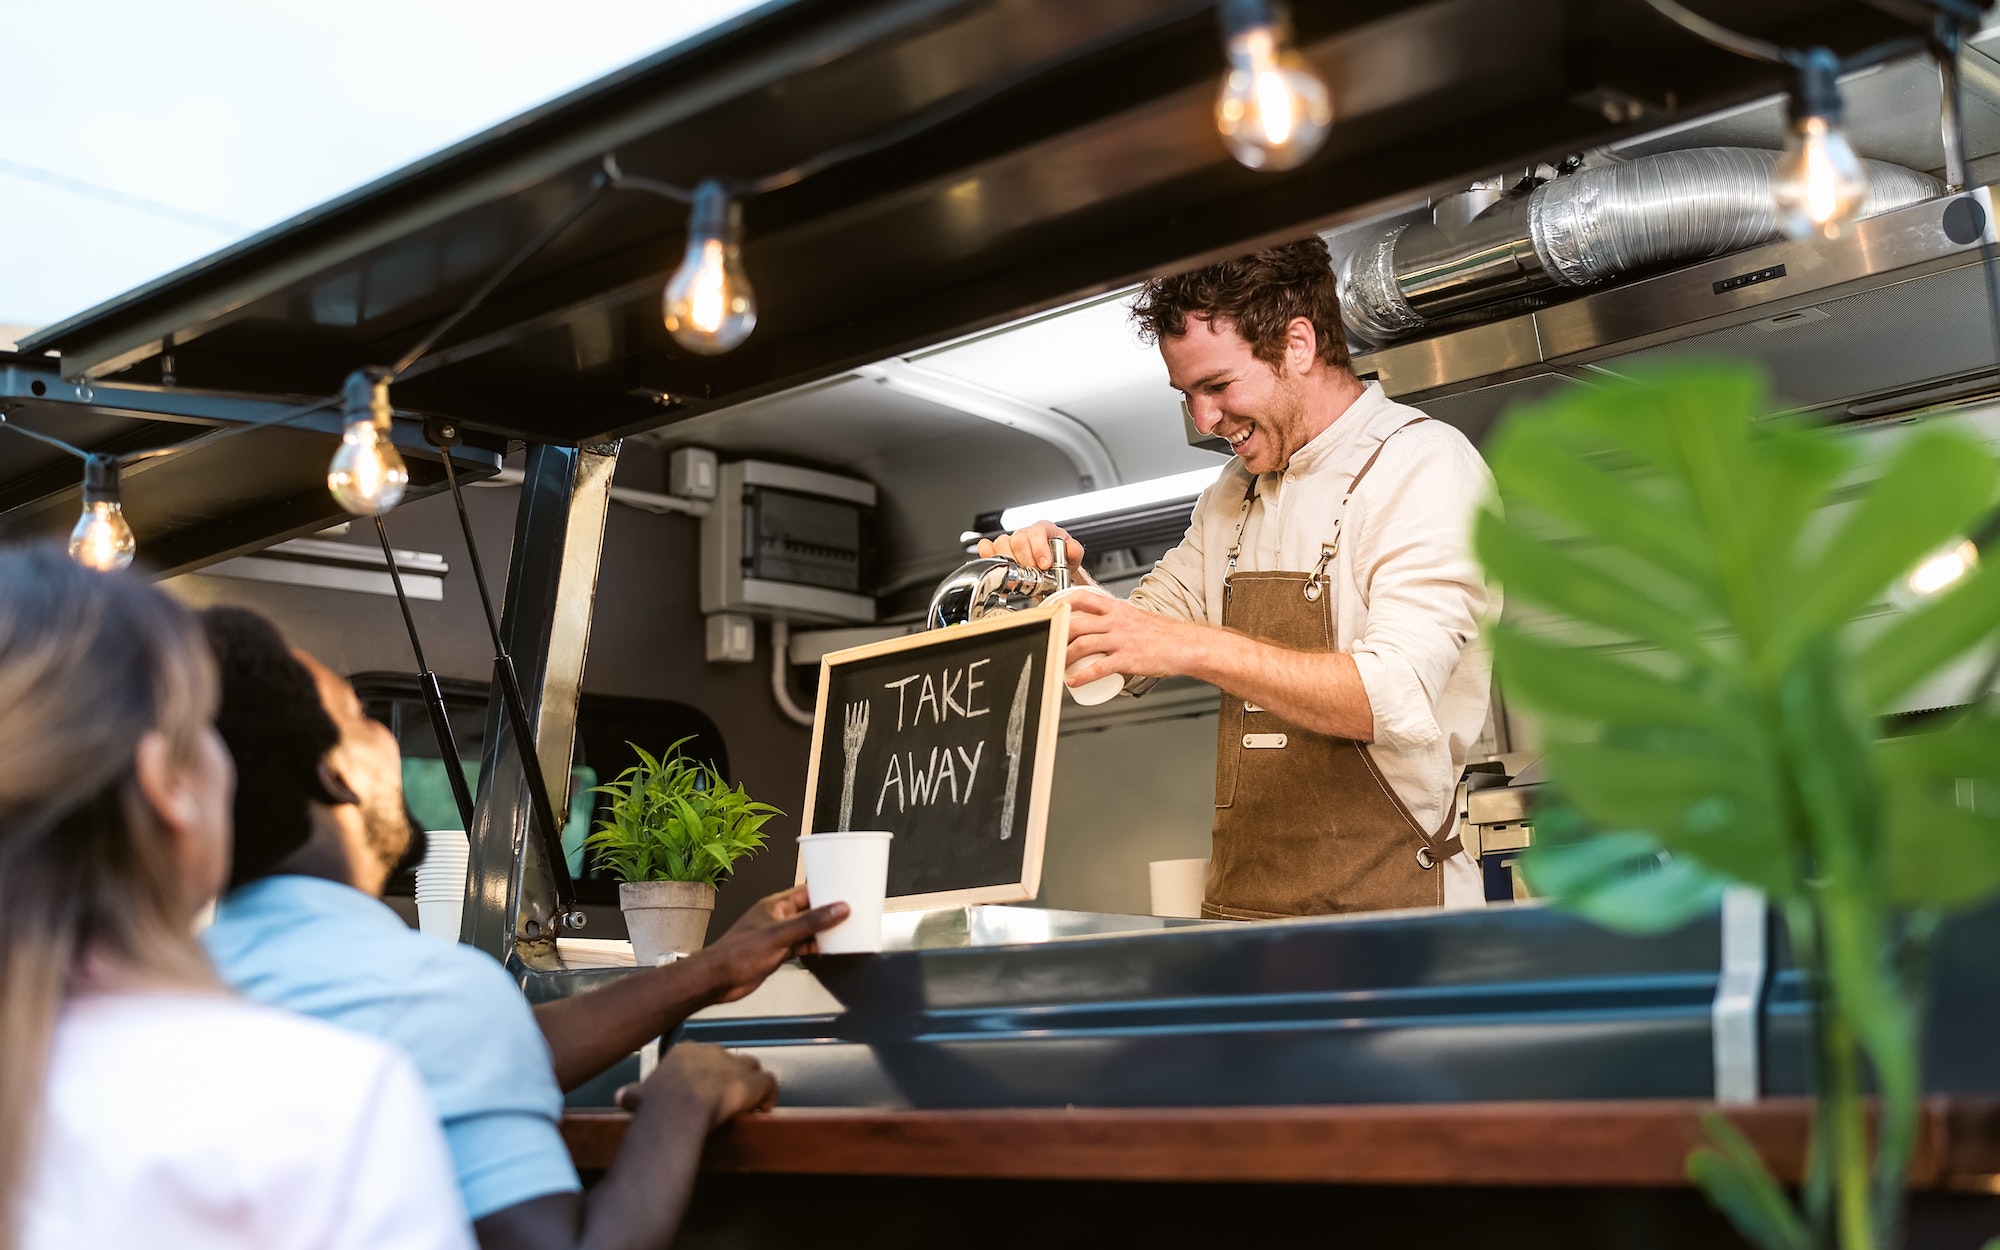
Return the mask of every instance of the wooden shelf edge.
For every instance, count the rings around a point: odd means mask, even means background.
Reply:
[[[1684,1186],[1686,1154],[1702,1141],[1701,1118],[1715,1107],[1697,1100],[1249,1108],[902,1111],[795,1108],[746,1117],[716,1132],[703,1166],[717,1172],[1155,1181],[1248,1181],[1383,1185],[1580,1186]],[[2000,1172],[2000,1100],[1928,1100],[1910,1178],[1913,1188],[1994,1191]],[[1777,1100],[1725,1111],[1779,1176],[1795,1182],[1802,1173],[1810,1106],[1804,1100]],[[580,1169],[608,1167],[630,1119],[623,1112],[570,1112],[562,1127]]]

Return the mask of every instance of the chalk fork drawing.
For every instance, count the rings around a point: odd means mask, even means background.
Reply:
[[[1025,729],[1025,717],[1034,657],[1030,656],[1023,666],[1013,701],[1006,732],[1005,750],[1008,759],[1006,785],[1001,820],[1000,836],[1002,840],[1010,839],[1013,830],[1016,801],[1016,796]]]
[[[855,781],[859,755],[866,737],[869,723],[869,702],[865,700],[848,704],[845,710],[842,741],[844,760],[843,786],[839,812],[838,832],[850,831]]]

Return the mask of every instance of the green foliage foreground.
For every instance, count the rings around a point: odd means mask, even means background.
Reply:
[[[716,885],[740,858],[765,846],[764,824],[780,810],[750,798],[741,786],[731,788],[713,766],[682,756],[683,738],[657,758],[635,744],[629,744],[641,761],[594,791],[609,795],[608,815],[586,842],[598,859],[626,882],[673,881]]]
[[[1983,702],[1930,732],[1885,737],[1882,716],[1961,660],[1983,669],[2000,624],[2000,560],[1913,610],[1880,612],[1887,590],[1926,555],[1971,531],[1994,506],[2000,471],[1986,445],[1967,436],[1916,426],[1880,468],[1858,470],[1851,437],[1772,419],[1760,376],[1744,367],[1676,367],[1575,392],[1511,417],[1488,451],[1503,501],[1480,516],[1478,552],[1509,597],[1509,619],[1493,631],[1496,662],[1507,693],[1543,716],[1552,781],[1568,811],[1552,815],[1526,868],[1536,889],[1612,928],[1661,931],[1706,910],[1727,880],[1761,889],[1786,920],[1796,957],[1815,981],[1815,1118],[1808,1180],[1796,1205],[1724,1120],[1710,1120],[1712,1144],[1691,1155],[1688,1171],[1748,1239],[1769,1249],[1835,1245],[1850,1250],[1894,1244],[1918,1115],[1925,953],[1939,916],[1989,897],[2000,880],[2000,721]],[[1861,1096],[1869,1074],[1880,1095],[1880,1130],[1871,1153]],[[1967,702],[1988,673],[1939,701]]]

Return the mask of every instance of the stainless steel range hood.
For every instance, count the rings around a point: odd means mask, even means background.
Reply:
[[[1876,416],[2000,389],[2000,372],[1980,268],[1980,242],[1996,243],[1989,187],[1929,200],[1860,221],[1839,240],[1821,243],[1774,242],[1516,315],[1355,356],[1356,372],[1379,378],[1387,392],[1481,438],[1504,408],[1607,372],[1674,357],[1727,356],[1761,359],[1771,371],[1775,392],[1788,407],[1842,418]]]

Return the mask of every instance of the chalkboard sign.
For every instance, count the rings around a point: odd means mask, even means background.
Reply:
[[[890,910],[1032,900],[1038,891],[1061,691],[1069,605],[1049,606],[828,654],[823,661],[801,828],[811,833],[882,828],[892,832],[887,891]]]

